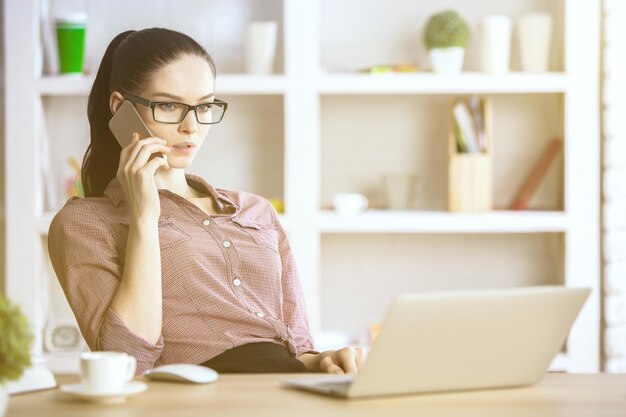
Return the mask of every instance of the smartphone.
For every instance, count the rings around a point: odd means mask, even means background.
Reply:
[[[127,100],[122,103],[122,104],[109,122],[109,127],[119,143],[123,148],[127,146],[132,142],[133,132],[138,132],[140,139],[141,139],[153,136],[149,129],[146,126],[141,117],[131,102]]]

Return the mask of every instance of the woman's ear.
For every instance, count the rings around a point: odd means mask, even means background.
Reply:
[[[118,109],[125,100],[125,99],[120,92],[115,91],[111,93],[111,94],[109,103],[112,114],[116,113]]]

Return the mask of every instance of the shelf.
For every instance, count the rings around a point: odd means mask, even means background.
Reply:
[[[81,96],[85,96],[89,94],[93,81],[93,77],[83,76],[46,76],[37,80],[37,89],[42,96],[50,96],[55,95],[68,96],[72,96],[76,95]]]
[[[285,91],[285,77],[281,75],[265,76],[252,76],[244,74],[219,74],[216,82],[217,86],[218,95],[258,95],[267,94],[272,95],[283,94]],[[47,76],[37,80],[37,89],[42,96],[87,96],[91,88],[94,78],[90,76]]]
[[[56,213],[51,213],[49,212],[44,214],[38,219],[37,224],[38,230],[41,236],[47,236],[51,221]],[[283,214],[278,214],[278,218],[283,228],[287,230],[289,227],[289,221],[287,216]]]
[[[486,213],[413,212],[407,211],[370,210],[362,214],[353,216],[336,214],[333,210],[320,212],[319,221],[321,233],[472,233],[517,233],[562,232],[567,231],[567,216],[562,212],[510,212],[506,211]],[[41,235],[46,236],[54,213],[46,213],[38,220],[38,229]],[[287,216],[280,214],[278,218],[285,229],[289,229],[289,221]]]
[[[536,211],[531,212],[499,211],[484,213],[459,213],[441,212],[369,210],[364,213],[357,215],[340,215],[333,211],[324,211],[320,213],[319,224],[322,233],[493,233],[526,233],[549,232],[565,232],[568,228],[567,215],[563,212],[556,212]]]
[[[567,75],[563,73],[545,73],[541,74],[521,73],[512,73],[500,76],[470,72],[452,76],[424,72],[407,74],[357,74],[347,73],[325,74],[319,78],[318,85],[320,94],[451,94],[474,93],[563,93],[567,91],[568,83]],[[263,76],[254,76],[243,74],[218,74],[217,89],[221,95],[242,95],[283,94],[286,90],[286,79],[283,75]],[[85,96],[89,94],[93,80],[91,76],[52,76],[39,79],[37,87],[40,94],[44,96],[55,95],[64,96]]]
[[[564,73],[545,73],[535,74],[518,72],[498,76],[475,72],[464,72],[459,75],[441,75],[428,72],[421,73],[365,74],[338,73],[322,75],[319,85],[321,94],[451,94],[474,93],[563,93],[567,91],[568,85],[568,76]]]

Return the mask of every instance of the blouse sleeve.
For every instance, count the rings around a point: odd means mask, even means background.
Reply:
[[[119,286],[123,271],[114,235],[107,224],[88,200],[75,198],[69,201],[65,206],[53,219],[48,233],[48,249],[53,268],[79,325],[82,334],[91,350],[121,351],[137,357],[137,374],[153,367],[163,348],[163,340],[162,335],[155,345],[131,331],[109,306]]]
[[[282,265],[282,279],[281,279],[283,294],[283,313],[285,320],[291,331],[297,349],[296,356],[306,353],[320,353],[315,350],[313,340],[309,328],[305,299],[301,285],[299,275],[290,245],[286,234],[277,218],[274,207],[270,203],[274,224],[279,236],[279,249]]]

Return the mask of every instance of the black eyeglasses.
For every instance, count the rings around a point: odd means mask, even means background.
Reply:
[[[156,122],[170,124],[180,124],[184,119],[189,111],[194,111],[198,124],[216,124],[221,121],[229,104],[221,100],[216,99],[212,102],[202,103],[194,106],[183,103],[175,102],[154,102],[150,100],[127,93],[121,93],[125,98],[134,103],[146,106],[152,109],[153,118]]]

